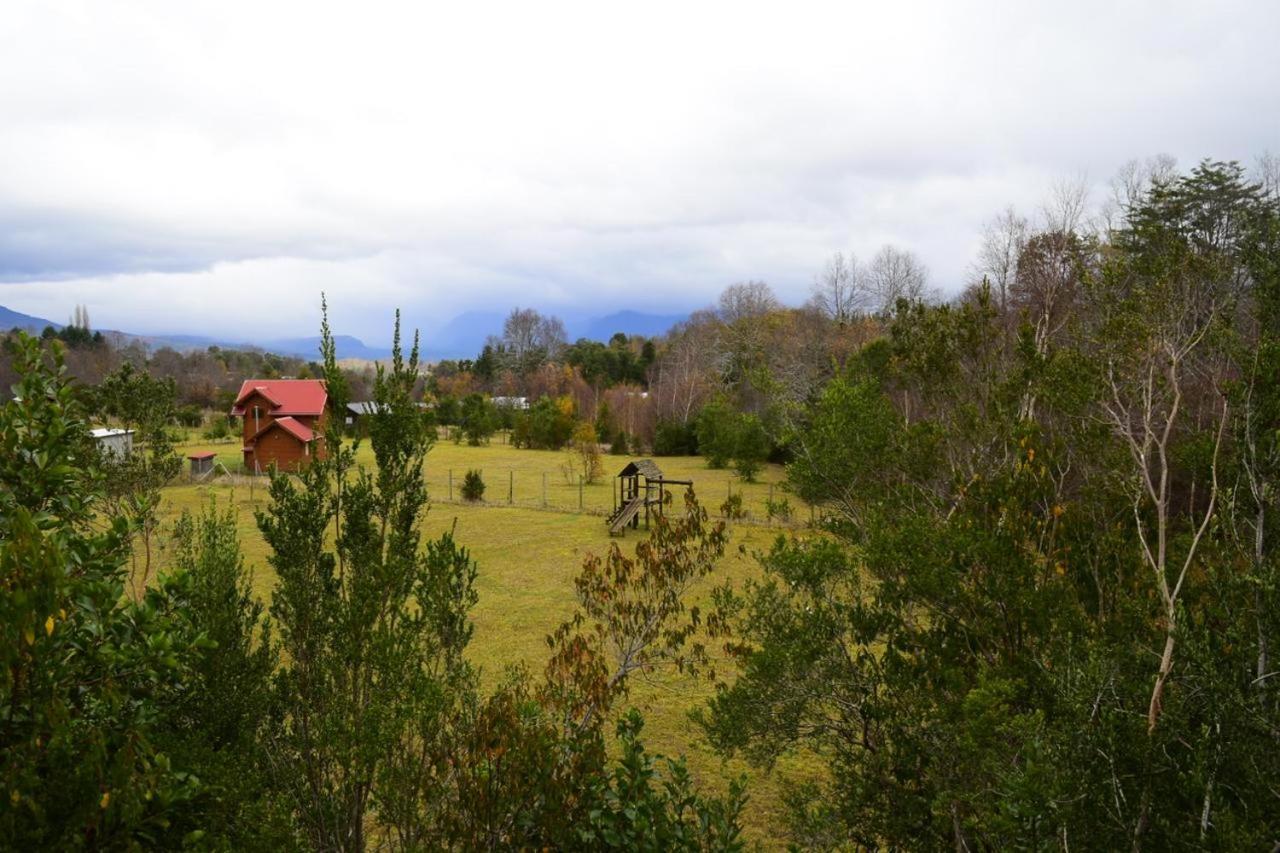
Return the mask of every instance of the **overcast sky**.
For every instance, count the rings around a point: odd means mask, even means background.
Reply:
[[[962,284],[984,221],[1010,202],[1032,214],[1054,179],[1083,174],[1099,190],[1124,161],[1166,152],[1188,167],[1203,157],[1251,161],[1266,150],[1280,153],[1280,5],[1275,2],[835,3],[471,3],[67,2],[5,0],[0,7],[0,305],[62,321],[83,302],[97,325],[139,332],[201,332],[229,338],[315,334],[320,290],[327,290],[336,329],[381,342],[394,306],[427,331],[465,310],[504,311],[517,304],[592,316],[626,308],[666,313],[700,307],[732,281],[763,278],[788,302],[802,301],[823,258],[839,248],[867,257],[886,241],[918,252],[945,293]]]

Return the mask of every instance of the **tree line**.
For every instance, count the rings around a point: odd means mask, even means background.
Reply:
[[[719,592],[715,625],[740,666],[700,718],[716,748],[765,765],[799,747],[823,757],[825,778],[797,787],[790,799],[790,830],[798,845],[815,848],[1268,849],[1280,838],[1280,683],[1274,650],[1280,619],[1276,500],[1280,453],[1280,195],[1232,163],[1204,162],[1183,175],[1159,162],[1124,187],[1129,195],[1101,229],[1087,229],[1072,197],[1038,230],[1007,214],[989,231],[977,282],[952,305],[900,299],[885,319],[885,336],[864,347],[785,425],[793,456],[787,480],[796,493],[821,507],[824,536],[781,539],[762,557],[763,580]]]

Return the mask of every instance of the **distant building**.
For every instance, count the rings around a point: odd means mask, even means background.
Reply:
[[[323,382],[319,380],[245,380],[230,414],[243,418],[243,454],[245,470],[255,473],[264,473],[273,465],[283,471],[294,471],[309,463],[312,457],[324,458],[323,432],[328,413],[328,396]]]
[[[115,428],[96,428],[90,432],[101,453],[119,456],[127,456],[133,451],[134,430]]]
[[[372,415],[380,413],[383,408],[380,404],[374,401],[363,401],[348,403],[346,408],[345,425],[350,426],[358,426],[363,418]]]
[[[491,401],[496,407],[517,410],[525,410],[529,409],[529,405],[528,398],[523,396],[496,396],[491,398]]]

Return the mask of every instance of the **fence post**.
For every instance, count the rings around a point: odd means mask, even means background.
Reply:
[[[452,471],[453,470],[449,469],[448,474],[448,497],[450,502],[454,501],[453,500],[453,486]]]
[[[542,505],[545,509],[547,505],[547,476],[544,471],[542,474]]]
[[[584,480],[582,475],[579,475],[579,507],[580,511],[584,509],[583,494],[583,484]]]
[[[509,470],[509,498],[508,503],[513,505],[514,477],[514,469]]]

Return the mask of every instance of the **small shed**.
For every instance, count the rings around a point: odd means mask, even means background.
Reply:
[[[384,407],[376,401],[360,401],[347,403],[344,422],[347,427],[360,428],[367,417],[382,413]]]
[[[669,485],[692,486],[692,481],[666,479],[659,467],[650,458],[630,461],[616,476],[617,485],[614,495],[614,509],[607,521],[611,534],[621,534],[629,524],[633,528],[639,528],[641,514],[643,513],[645,528],[649,526],[650,514],[661,514],[666,497],[665,487]]]
[[[212,451],[196,453],[186,456],[190,463],[190,474],[194,477],[204,477],[212,473],[214,461],[216,454]]]
[[[134,430],[115,428],[96,428],[91,431],[91,436],[103,455],[126,456],[133,451]]]

